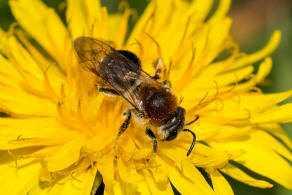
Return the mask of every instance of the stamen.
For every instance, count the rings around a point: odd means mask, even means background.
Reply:
[[[165,64],[163,58],[162,51],[160,46],[157,40],[155,40],[155,38],[151,35],[146,32],[144,33],[153,41],[156,46],[158,54],[160,59],[162,60],[163,64]]]

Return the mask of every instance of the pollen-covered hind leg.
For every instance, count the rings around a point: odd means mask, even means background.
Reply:
[[[131,111],[129,110],[123,113],[123,115],[125,115],[127,117],[124,121],[120,127],[118,134],[115,139],[114,145],[115,145],[121,135],[125,132],[128,127],[129,126],[132,115]]]
[[[153,141],[153,150],[156,154],[157,148],[157,139],[155,135],[152,130],[148,127],[146,129],[146,135],[148,135]]]

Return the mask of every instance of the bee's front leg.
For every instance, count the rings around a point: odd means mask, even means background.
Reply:
[[[100,87],[99,90],[99,92],[101,92],[108,95],[120,95],[118,92],[113,89],[102,87]]]
[[[153,76],[152,74],[152,78],[156,80],[160,80],[162,76],[162,74],[163,64],[161,59],[158,59],[156,64],[155,65],[155,72]]]
[[[153,150],[155,154],[157,150],[157,139],[155,135],[152,130],[148,127],[146,129],[146,135],[148,135],[153,141]]]
[[[157,64],[156,62],[155,69],[156,69],[154,75],[150,76],[154,79],[157,80],[161,80],[163,75],[161,74],[166,74],[165,71],[165,69],[163,69],[163,63],[161,59],[158,59]],[[169,80],[166,80],[162,81],[162,84],[167,87],[170,88],[171,86],[171,82]],[[165,78],[165,75],[164,76]]]

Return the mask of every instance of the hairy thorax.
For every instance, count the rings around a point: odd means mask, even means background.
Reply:
[[[177,106],[177,101],[175,96],[169,91],[159,86],[152,86],[144,84],[142,84],[139,88],[138,93],[139,91],[139,96],[141,97],[147,117],[148,118],[150,119],[150,123],[153,125],[159,125],[161,124],[163,120],[167,119],[175,110]]]

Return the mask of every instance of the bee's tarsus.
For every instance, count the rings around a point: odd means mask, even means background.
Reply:
[[[148,127],[146,129],[146,135],[148,135],[153,141],[153,150],[155,154],[157,151],[157,139],[155,135],[152,130]]]
[[[183,131],[190,132],[193,136],[193,141],[187,153],[187,156],[189,156],[193,149],[196,141],[196,136],[194,132],[188,129],[184,129]]]

